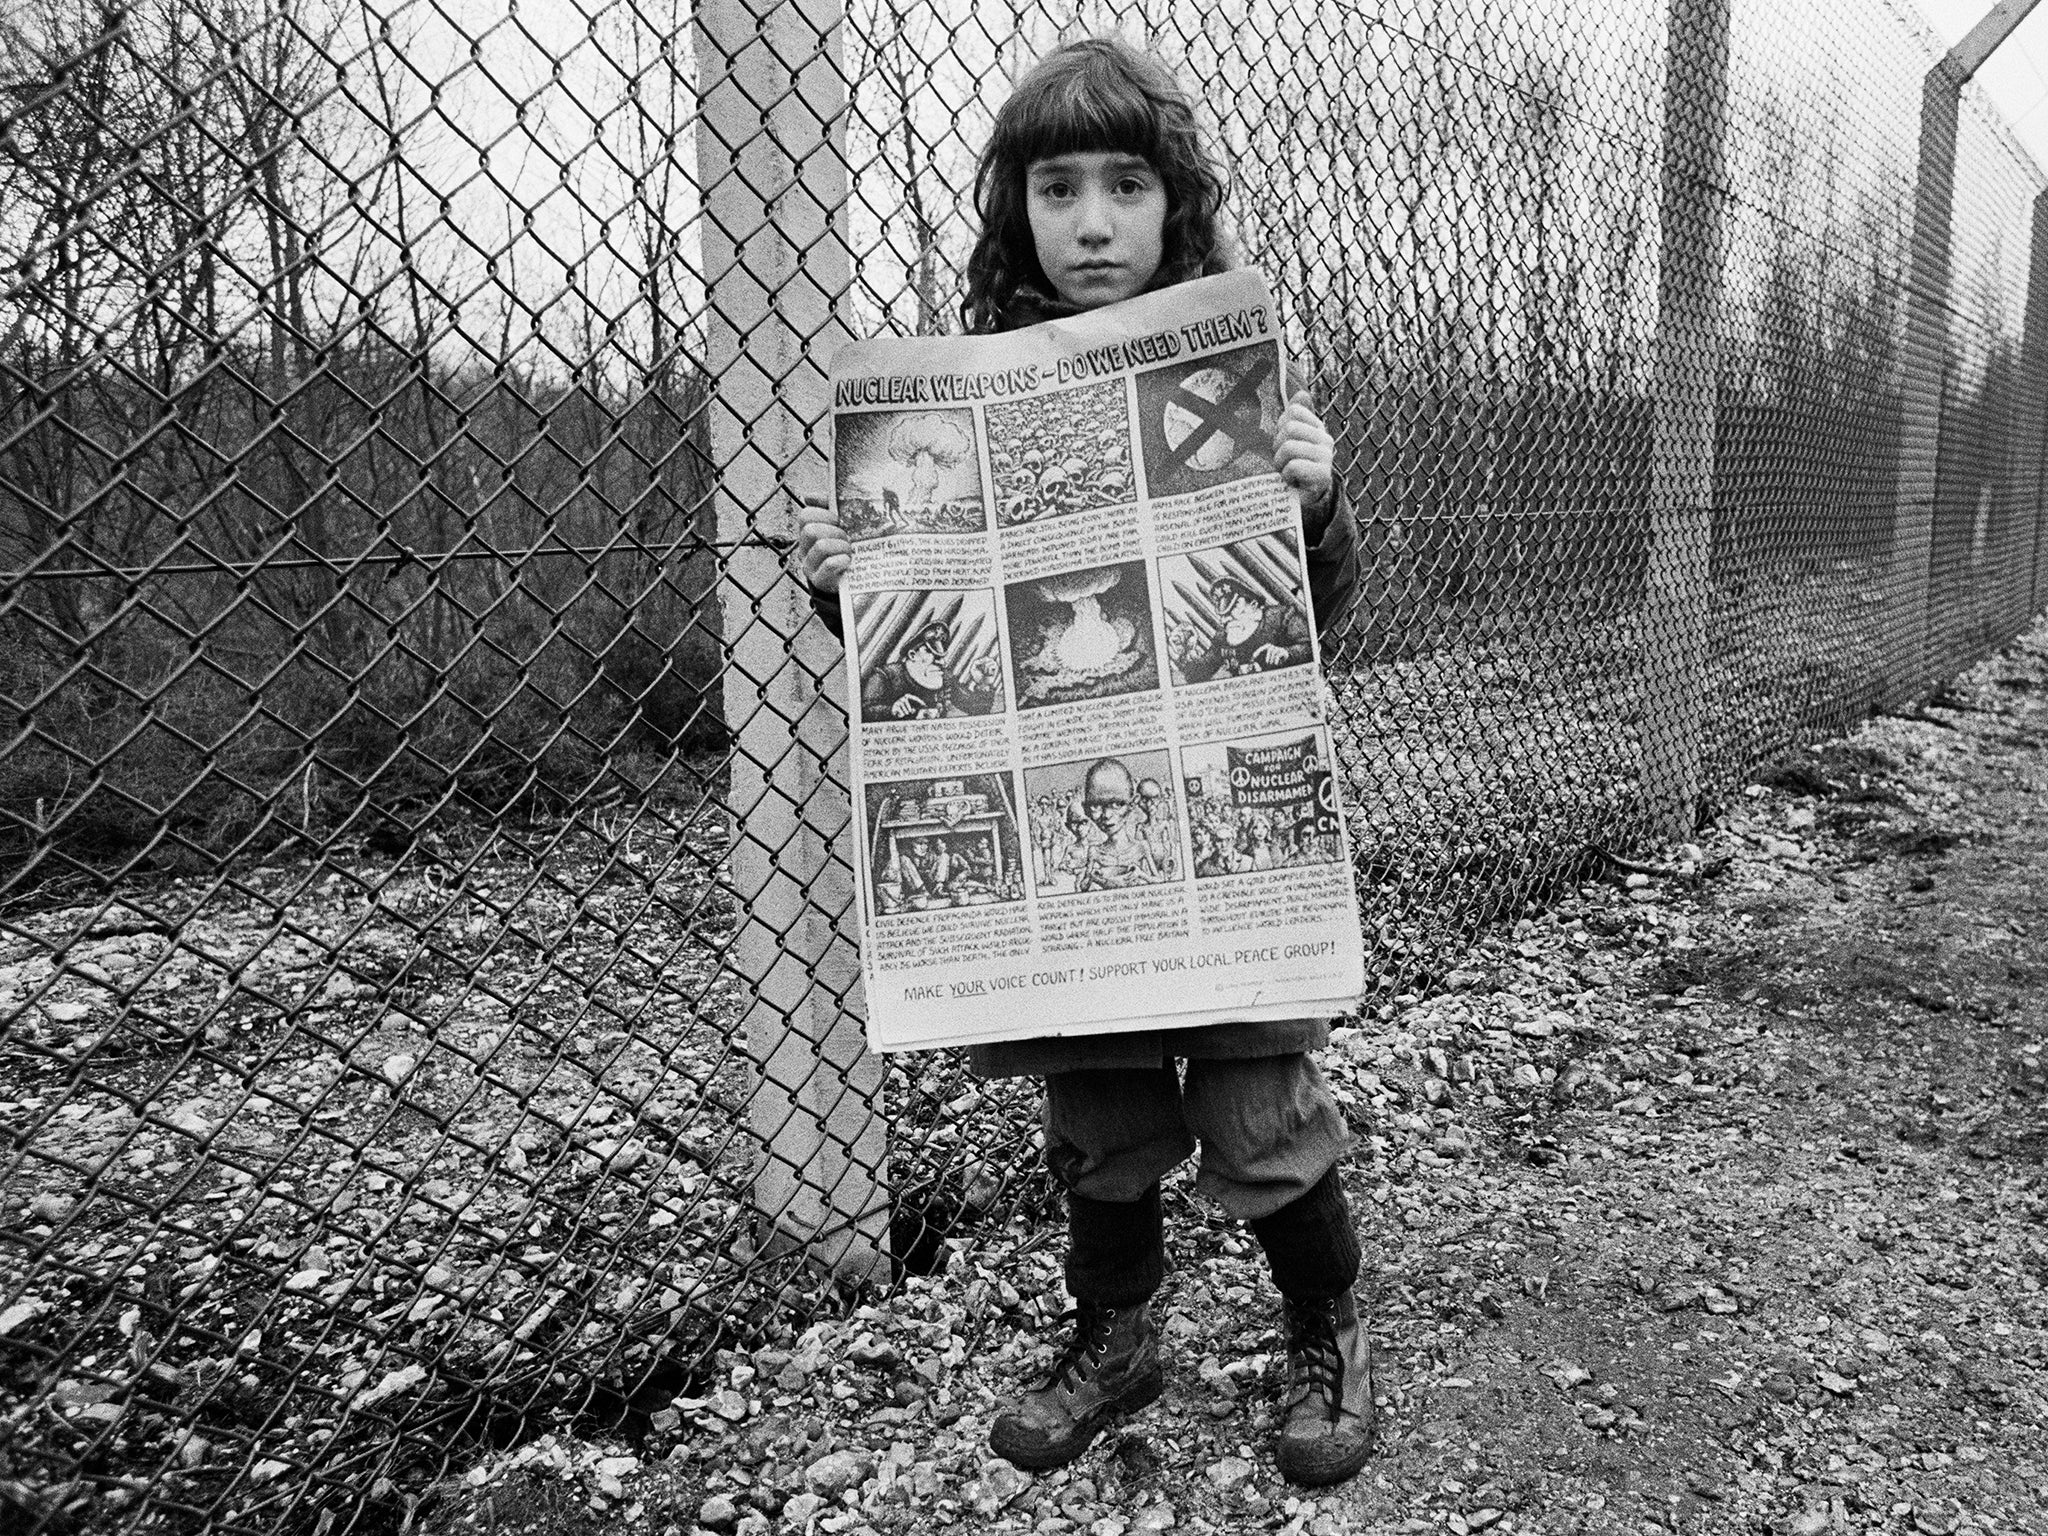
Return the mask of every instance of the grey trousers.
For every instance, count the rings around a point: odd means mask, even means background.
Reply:
[[[1200,1150],[1196,1189],[1240,1221],[1266,1217],[1307,1192],[1336,1164],[1350,1144],[1349,1132],[1317,1066],[1306,1053],[1264,1057],[1187,1060],[1184,1081],[1174,1066],[1081,1070],[1047,1075],[1044,1117],[1047,1162],[1064,1187],[1091,1199],[1119,1202],[1137,1201],[1167,1172]]]

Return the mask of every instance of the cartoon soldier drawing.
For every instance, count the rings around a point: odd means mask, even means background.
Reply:
[[[949,669],[947,658],[953,639],[952,629],[945,621],[935,620],[916,631],[896,656],[867,673],[862,685],[862,717],[870,721],[943,718],[989,714],[995,702],[995,663],[985,656],[970,662],[957,674]]]
[[[1307,663],[1311,655],[1308,621],[1299,604],[1266,601],[1239,578],[1221,574],[1207,584],[1203,592],[1216,620],[1215,632],[1205,640],[1190,627],[1175,634],[1175,649],[1183,676],[1189,683],[1260,672]]]

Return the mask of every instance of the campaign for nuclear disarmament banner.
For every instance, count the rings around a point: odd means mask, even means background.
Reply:
[[[1298,502],[1271,462],[1286,377],[1280,330],[1264,278],[1238,271],[997,337],[868,340],[843,347],[832,362],[832,498],[855,553],[841,592],[848,651],[857,872],[869,1037],[882,1050],[1344,1012],[1362,986],[1362,945],[1327,719]]]

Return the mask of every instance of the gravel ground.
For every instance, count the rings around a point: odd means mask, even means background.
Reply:
[[[1182,1531],[1393,1532],[2048,1532],[2048,1178],[2048,886],[2048,636],[2038,631],[1905,718],[1889,718],[1778,764],[1656,867],[1614,869],[1481,941],[1430,995],[1403,996],[1390,1018],[1341,1031],[1325,1062],[1361,1138],[1347,1178],[1368,1247],[1362,1286],[1378,1350],[1382,1450],[1353,1484],[1308,1499],[1278,1481],[1269,1450],[1282,1368],[1275,1302],[1247,1233],[1170,1191],[1171,1273],[1159,1305],[1170,1344],[1167,1394],[1062,1472],[1031,1478],[986,1455],[994,1406],[1048,1353],[1061,1301],[1056,1237],[1020,1223],[883,1301],[748,1354],[729,1354],[705,1395],[678,1399],[631,1443],[548,1438],[484,1460],[421,1506],[426,1531],[638,1532]]]

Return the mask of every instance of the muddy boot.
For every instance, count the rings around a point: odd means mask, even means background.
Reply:
[[[1299,1485],[1320,1486],[1346,1481],[1362,1467],[1373,1449],[1374,1411],[1369,1335],[1358,1319],[1354,1297],[1348,1291],[1331,1300],[1304,1302],[1290,1299],[1285,1302],[1288,1361],[1286,1420],[1277,1440],[1276,1457],[1282,1476]]]
[[[1073,1333],[1045,1378],[997,1415],[990,1432],[990,1448],[1019,1468],[1035,1471],[1058,1467],[1078,1458],[1109,1421],[1153,1402],[1162,1391],[1162,1369],[1148,1302],[1119,1308],[1079,1304]]]

